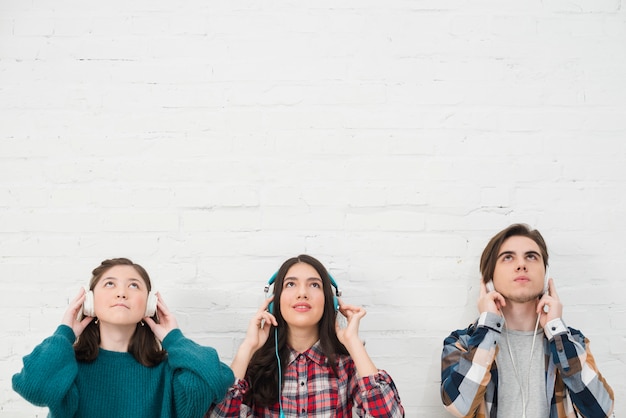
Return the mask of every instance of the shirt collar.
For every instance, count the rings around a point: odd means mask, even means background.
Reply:
[[[289,347],[290,352],[289,353],[288,364],[291,364],[300,355],[305,356],[305,357],[319,365],[323,365],[326,364],[327,360],[321,349],[320,341],[318,340],[312,347],[305,351],[301,353]]]

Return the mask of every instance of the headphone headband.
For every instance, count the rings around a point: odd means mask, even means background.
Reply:
[[[332,287],[334,287],[336,296],[339,297],[343,294],[342,293],[333,277],[328,272],[328,276],[330,280]],[[278,274],[277,270],[270,278],[264,288],[264,292],[267,293],[269,292],[269,288],[276,280]]]

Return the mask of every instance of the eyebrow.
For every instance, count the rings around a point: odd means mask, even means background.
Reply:
[[[503,252],[499,254],[497,258],[499,258],[503,256],[504,255],[513,255],[517,254],[513,251],[503,251]],[[539,252],[532,250],[531,250],[524,253],[525,256],[533,254],[538,256],[541,257],[541,255]]]
[[[112,276],[107,276],[109,277],[104,277],[100,280],[102,281],[107,280],[112,280],[116,281],[121,280],[116,277]],[[142,280],[132,277],[127,280],[134,282],[138,282],[142,283]]]
[[[316,281],[323,282],[321,278],[317,277],[310,277],[303,280],[310,282],[312,281]],[[300,279],[294,276],[284,277],[284,281],[292,280],[296,281]]]

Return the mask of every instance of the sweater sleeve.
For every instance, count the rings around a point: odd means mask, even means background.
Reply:
[[[359,417],[380,417],[397,418],[404,417],[404,410],[400,400],[399,394],[393,381],[387,372],[383,370],[379,370],[377,374],[361,378],[357,378],[358,392],[356,395],[355,412]]]
[[[469,329],[455,331],[444,340],[441,362],[441,397],[446,410],[457,417],[486,416],[484,399],[492,378],[491,368],[495,358],[503,324],[502,318],[497,314],[485,312],[480,317],[473,332],[469,332]]]
[[[225,364],[221,362],[215,349],[210,347],[201,346],[189,339],[185,338],[179,329],[174,329],[163,339],[163,347],[168,353],[168,364],[171,370],[171,376],[173,396],[173,402],[177,417],[198,417],[203,415],[209,408],[211,404],[218,402],[223,398],[228,388],[234,381],[233,371]]]
[[[545,332],[549,339],[549,345],[551,356],[556,367],[569,391],[572,401],[580,413],[586,417],[607,417],[611,415],[614,405],[614,392],[599,372],[589,348],[589,340],[578,330],[566,327],[559,318],[547,324]]]
[[[50,408],[50,417],[60,416],[64,417],[73,416],[78,407],[79,396],[75,381],[78,371],[78,367],[73,348],[75,336],[71,328],[65,325],[60,325],[51,337],[46,339],[34,349],[32,353],[23,358],[24,367],[21,371],[13,376],[12,381],[13,389],[29,402],[37,406],[44,406]]]

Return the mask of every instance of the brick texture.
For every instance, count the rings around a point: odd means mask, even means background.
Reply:
[[[30,405],[11,390],[11,375],[21,369],[21,358],[56,328],[69,301],[103,258],[126,256],[145,266],[189,337],[217,348],[226,363],[231,361],[251,315],[262,301],[262,285],[286,258],[303,252],[324,261],[342,287],[345,300],[369,309],[360,331],[377,366],[388,370],[395,379],[409,417],[446,417],[439,396],[439,357],[442,340],[451,330],[465,326],[476,316],[478,257],[490,235],[512,222],[526,222],[542,230],[551,251],[551,271],[565,306],[564,320],[590,337],[598,365],[620,399],[626,398],[626,285],[623,279],[626,225],[626,7],[621,0],[444,2],[428,0],[277,2],[237,1],[112,1],[100,4],[69,1],[0,1],[0,417],[43,417],[47,411]]]

